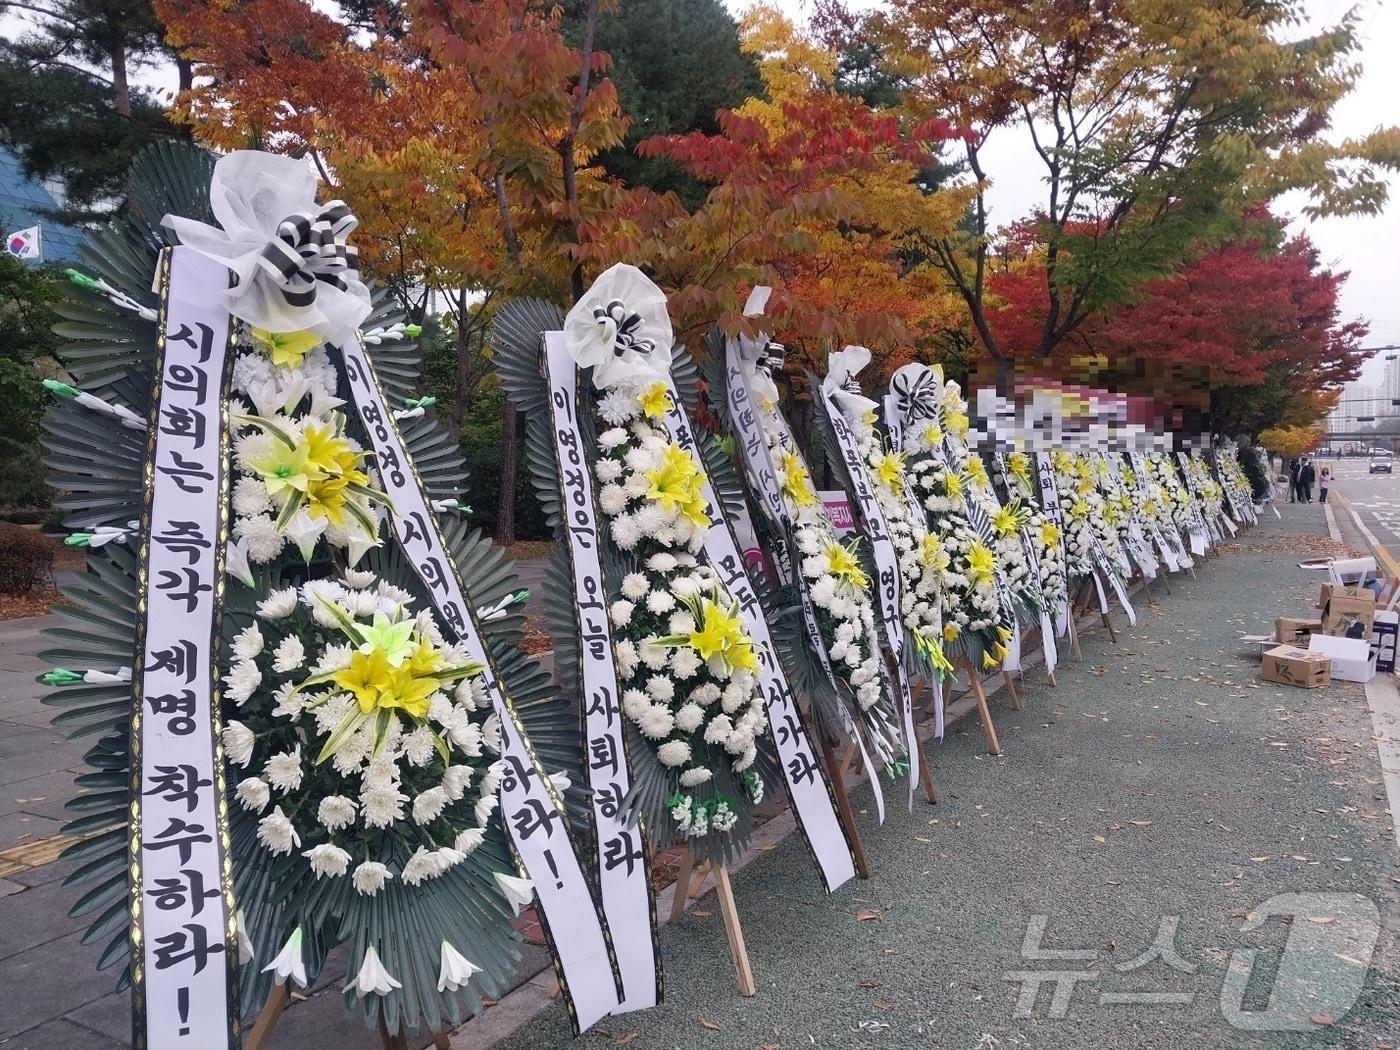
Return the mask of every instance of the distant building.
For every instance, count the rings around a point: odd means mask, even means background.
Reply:
[[[84,241],[85,234],[82,230],[59,223],[48,217],[49,211],[61,206],[52,193],[41,183],[25,176],[20,158],[7,148],[0,146],[0,237],[36,226],[42,230],[42,257],[38,260],[26,260],[32,263],[68,263],[75,260],[77,247]]]

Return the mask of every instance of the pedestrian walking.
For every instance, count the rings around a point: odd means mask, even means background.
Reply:
[[[1299,473],[1300,493],[1301,502],[1313,503],[1312,487],[1315,481],[1316,473],[1311,459],[1305,458],[1302,462]]]
[[[1298,502],[1299,490],[1299,480],[1300,460],[1296,457],[1289,461],[1288,471],[1289,483],[1289,502],[1292,503]]]
[[[1330,466],[1323,466],[1320,472],[1319,479],[1319,492],[1320,502],[1324,504],[1327,502],[1328,491],[1331,479],[1331,473]]]

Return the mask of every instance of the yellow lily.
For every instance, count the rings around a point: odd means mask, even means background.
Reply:
[[[868,576],[864,573],[853,551],[837,543],[830,543],[824,552],[828,570],[839,582],[857,590],[863,590],[869,586]]]
[[[274,365],[282,368],[293,369],[300,367],[307,355],[322,343],[322,339],[314,333],[308,330],[287,333],[273,332],[264,329],[254,328],[250,333],[254,341],[262,346]]]
[[[781,491],[798,509],[816,505],[817,499],[809,472],[798,453],[791,451],[783,451],[780,458],[780,468],[785,476]]]
[[[658,420],[663,418],[670,406],[667,386],[664,382],[658,381],[647,388],[640,397],[639,401],[644,415],[649,419]]]

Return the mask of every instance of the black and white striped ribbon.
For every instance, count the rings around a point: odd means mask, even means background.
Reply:
[[[326,283],[342,291],[349,290],[349,278],[358,272],[358,249],[346,243],[347,236],[358,226],[358,220],[343,201],[335,200],[322,205],[316,212],[298,212],[284,218],[278,225],[276,235],[263,249],[259,265],[275,282],[288,305],[299,308],[311,306],[315,301],[319,284]]]

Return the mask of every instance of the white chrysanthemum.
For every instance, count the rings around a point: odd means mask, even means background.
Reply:
[[[659,573],[668,573],[677,567],[677,559],[670,554],[662,552],[653,555],[648,559],[647,566],[650,570]]]
[[[681,772],[679,779],[680,786],[688,788],[698,786],[708,782],[714,777],[711,769],[700,767],[695,767]]]
[[[342,877],[348,869],[351,856],[347,851],[333,844],[323,843],[303,852],[303,856],[309,859],[312,870],[317,877]]]
[[[250,660],[233,664],[224,678],[224,699],[241,707],[249,698],[254,690],[261,684],[262,674],[255,664]]]
[[[274,855],[289,854],[293,848],[300,846],[300,839],[293,825],[279,806],[259,821],[257,835],[258,841]]]
[[[222,741],[224,746],[226,760],[238,766],[246,766],[251,759],[255,741],[255,734],[244,723],[231,719],[225,725],[222,732]]]
[[[405,759],[411,766],[418,767],[426,765],[432,758],[435,752],[434,734],[427,726],[419,726],[403,735],[398,745]]]
[[[274,789],[284,794],[299,787],[303,778],[303,769],[301,759],[300,747],[298,743],[292,751],[273,755],[264,766],[264,775]]]
[[[296,609],[298,598],[296,589],[288,587],[273,591],[262,601],[257,605],[257,615],[262,619],[272,621],[283,619],[290,615]]]
[[[668,703],[675,696],[675,686],[672,680],[659,674],[649,678],[646,683],[646,693],[654,700],[660,703]]]
[[[454,802],[460,800],[469,789],[475,774],[473,767],[465,765],[450,765],[444,771],[442,781],[442,788],[446,792],[448,799]]]
[[[626,575],[621,583],[621,591],[624,598],[634,603],[644,597],[649,589],[649,582],[645,574],[633,572]]]
[[[264,781],[256,777],[245,779],[239,783],[236,793],[238,800],[246,810],[257,813],[262,811],[268,804],[270,800],[270,790],[268,784]]]
[[[437,819],[449,801],[448,792],[440,785],[423,791],[415,799],[413,805],[413,820],[420,825],[428,824]]]
[[[675,723],[677,728],[684,732],[689,733],[697,730],[704,720],[704,711],[699,705],[692,702],[682,705],[675,713]]]
[[[364,790],[361,795],[360,808],[363,815],[364,823],[370,827],[384,827],[403,817],[403,806],[408,797],[392,782],[377,784]]]
[[[632,516],[623,516],[615,519],[611,525],[611,531],[614,542],[623,550],[630,550],[635,547],[641,538],[642,534]]]
[[[305,660],[305,648],[299,637],[293,634],[289,634],[278,644],[274,652],[273,670],[280,674],[288,674],[298,671],[303,667]]]
[[[373,896],[382,889],[386,881],[393,877],[387,866],[380,862],[366,861],[357,866],[352,876],[352,882],[356,891],[364,895]]]
[[[235,538],[246,541],[249,560],[256,564],[266,564],[276,558],[285,544],[285,538],[277,529],[272,517],[262,516],[237,517],[234,528]]]
[[[244,476],[235,483],[233,491],[233,506],[235,514],[248,517],[264,515],[273,508],[266,490],[266,486],[259,478]]]
[[[324,797],[319,803],[317,813],[319,822],[330,831],[335,831],[348,826],[354,821],[357,810],[356,803],[345,796],[332,795]]]
[[[604,484],[599,494],[599,505],[603,512],[610,517],[614,517],[626,510],[628,499],[626,491],[620,486],[616,484]]]
[[[666,647],[655,644],[655,639],[645,639],[639,649],[639,655],[642,663],[651,670],[660,670],[666,667],[669,661],[669,651]],[[681,633],[674,630],[672,633]]]
[[[617,672],[620,678],[625,680],[631,677],[635,671],[638,661],[637,648],[631,640],[623,639],[614,643],[614,653]]]
[[[653,590],[647,596],[646,604],[648,611],[659,616],[670,612],[676,607],[677,601],[673,594],[665,590]]]
[[[670,734],[674,726],[674,718],[671,712],[663,706],[654,704],[648,707],[639,721],[639,728],[642,734],[649,739],[656,740],[662,739]]]
[[[234,637],[231,648],[234,659],[241,661],[250,661],[262,651],[264,644],[264,639],[255,622],[246,627]]]
[[[626,443],[628,436],[626,431],[620,427],[614,427],[601,433],[598,438],[599,446],[604,450],[610,450],[618,447]]]
[[[657,757],[662,764],[668,767],[679,767],[689,761],[691,754],[691,749],[688,742],[671,740],[661,745],[657,750]]]
[[[624,715],[635,722],[639,722],[650,707],[650,702],[645,694],[640,690],[634,688],[623,691],[621,702],[621,707]]]
[[[670,655],[669,668],[672,675],[679,680],[685,680],[694,676],[703,664],[695,650],[688,647],[682,647],[677,649]]]
[[[713,682],[705,682],[691,691],[690,698],[693,702],[702,706],[709,706],[721,697],[721,688]]]
[[[618,481],[622,477],[623,467],[619,462],[613,459],[603,458],[595,463],[595,474],[600,483],[607,484]]]
[[[707,743],[721,745],[725,743],[733,733],[734,729],[732,721],[727,714],[720,714],[711,719],[705,730],[704,739]]]

